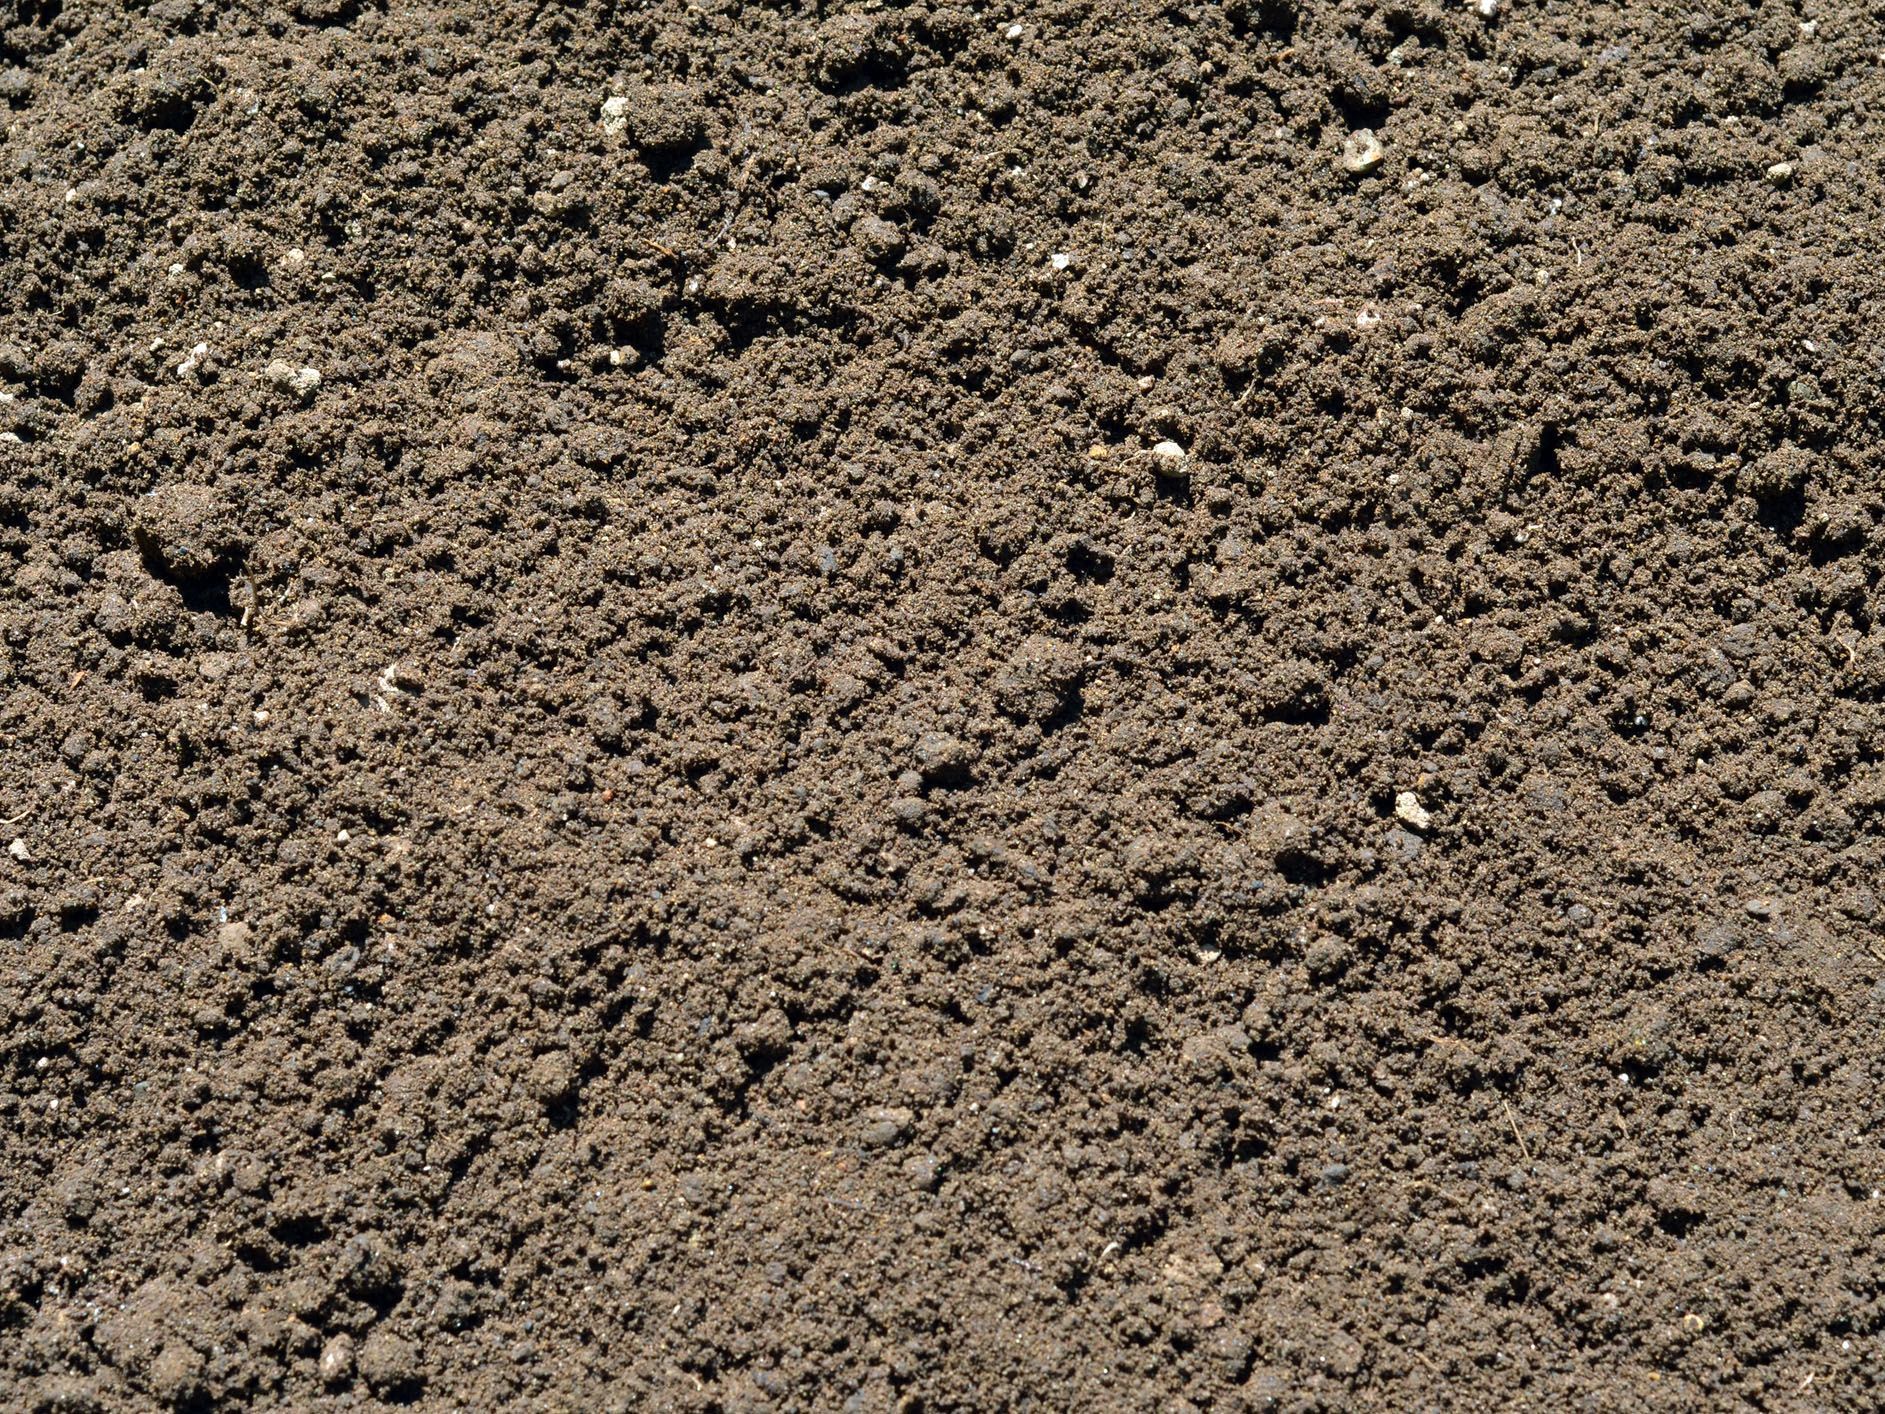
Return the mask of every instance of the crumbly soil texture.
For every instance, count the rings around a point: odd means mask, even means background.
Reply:
[[[761,1411],[1879,1408],[1882,1172],[1885,455],[1880,263],[1885,32],[1858,0],[1260,0],[1154,5],[329,0],[5,0],[0,48],[0,1405],[29,1411],[263,1408]]]

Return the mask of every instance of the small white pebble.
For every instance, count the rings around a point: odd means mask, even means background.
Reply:
[[[1372,311],[1364,309],[1357,314],[1355,323],[1358,329],[1366,330],[1374,327],[1380,323],[1380,316]]]
[[[621,96],[611,96],[603,101],[599,110],[600,125],[605,135],[615,136],[625,132],[627,125],[627,116],[630,106],[628,98]]]
[[[284,262],[291,267],[298,267],[304,264],[306,259],[305,254],[301,248],[295,247],[286,252]]]
[[[1396,795],[1394,814],[1398,819],[1417,831],[1424,831],[1430,828],[1432,823],[1432,816],[1421,804],[1416,794],[1411,791],[1403,791]]]
[[[1066,252],[1056,252],[1050,258],[1050,263],[1055,271],[1064,271],[1068,269],[1073,261],[1070,254]]]
[[[1169,475],[1175,475],[1184,469],[1188,461],[1188,454],[1180,444],[1171,440],[1164,440],[1155,445],[1152,450],[1152,454],[1162,472]]]
[[[1789,162],[1782,161],[1769,166],[1766,170],[1766,175],[1768,179],[1778,184],[1783,184],[1791,180],[1794,174],[1794,166]]]
[[[1364,128],[1351,132],[1345,140],[1341,162],[1342,169],[1351,176],[1365,176],[1381,165],[1385,157],[1384,146],[1372,130]]]
[[[271,719],[271,714],[265,709],[256,709],[252,715],[254,723],[258,726],[266,726]]]
[[[349,843],[351,838],[349,831],[342,829],[337,832],[335,838],[338,843]]]
[[[19,862],[30,862],[31,856],[27,846],[22,837],[15,837],[7,847],[7,853]]]
[[[1021,39],[1025,32],[1023,25],[1016,23],[1010,25],[1005,33],[1008,40],[1013,41]]]

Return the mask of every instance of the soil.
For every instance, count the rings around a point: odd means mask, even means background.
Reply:
[[[1883,1401],[1881,811],[1885,811],[1881,286],[1882,22],[1853,0],[1577,0],[837,5],[14,0],[0,11],[0,861],[0,1405],[31,1410],[375,1407],[659,1410],[1876,1409]]]

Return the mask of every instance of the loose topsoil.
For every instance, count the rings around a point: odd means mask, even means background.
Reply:
[[[1603,4],[1569,0],[838,5],[7,0],[0,10],[0,1332],[0,1406],[41,1410],[263,1407],[684,1410],[1875,1409],[1881,1402],[1884,684],[1880,21],[1856,0]]]

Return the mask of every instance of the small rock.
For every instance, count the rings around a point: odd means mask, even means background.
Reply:
[[[21,863],[31,862],[32,856],[23,838],[15,837],[7,847],[7,852],[12,858]]]
[[[611,137],[625,134],[627,127],[627,117],[630,107],[630,100],[623,96],[617,95],[606,98],[600,106],[599,115],[600,125],[604,134]]]
[[[1156,444],[1152,449],[1152,456],[1157,470],[1161,475],[1175,479],[1185,474],[1189,460],[1187,451],[1175,441],[1165,440]]]
[[[909,1109],[900,1107],[886,1107],[869,1110],[865,1113],[859,1134],[860,1142],[867,1147],[879,1148],[893,1146],[906,1138],[914,1121],[914,1115]]]
[[[331,1387],[343,1386],[353,1379],[355,1364],[354,1342],[350,1336],[341,1333],[329,1341],[323,1349],[319,1361],[319,1374],[323,1383]]]
[[[1371,173],[1383,163],[1386,149],[1371,129],[1356,129],[1346,138],[1341,161],[1342,169],[1349,175],[1359,177]]]
[[[1766,177],[1776,185],[1785,185],[1791,182],[1794,175],[1793,163],[1782,161],[1770,165],[1766,170]]]
[[[1396,795],[1394,813],[1396,818],[1416,831],[1427,832],[1432,826],[1432,814],[1422,806],[1416,794],[1411,791],[1403,791]]]

